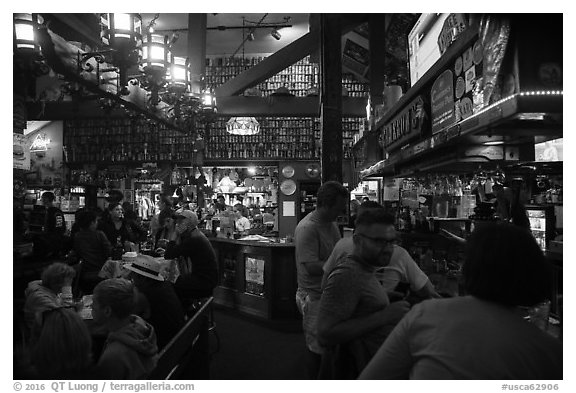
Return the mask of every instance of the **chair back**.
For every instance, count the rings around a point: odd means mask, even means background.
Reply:
[[[149,379],[180,379],[208,379],[209,363],[209,343],[208,332],[209,310],[214,297],[210,297],[204,301],[202,305],[194,315],[187,322],[184,326],[163,349],[159,354],[157,365],[148,378]]]

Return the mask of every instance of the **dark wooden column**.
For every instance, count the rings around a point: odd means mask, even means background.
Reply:
[[[342,160],[343,156],[342,149],[342,100],[341,93],[342,89],[341,34],[341,21],[339,15],[329,14],[321,14],[321,21],[321,88],[321,145],[322,149],[321,164],[321,178],[322,182],[333,180],[342,182]]]
[[[387,19],[386,14],[379,13],[377,14],[370,14],[369,19],[369,34],[370,56],[370,67],[369,71],[370,85],[370,94],[372,105],[378,105],[383,103],[384,69],[385,71],[385,36],[387,24]]]
[[[206,14],[196,14],[192,13],[188,15],[188,28],[187,53],[190,63],[190,68],[192,76],[192,81],[200,81],[205,72],[206,54],[206,34],[207,18]],[[192,92],[196,94],[200,94],[204,84],[195,82],[196,83],[192,83]]]

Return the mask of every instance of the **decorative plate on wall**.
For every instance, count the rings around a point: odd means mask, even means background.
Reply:
[[[291,195],[295,193],[296,189],[296,184],[293,180],[289,179],[284,181],[280,184],[280,188],[281,192],[285,195]]]
[[[320,165],[316,163],[311,163],[307,165],[306,170],[306,174],[311,178],[317,178],[320,174]]]
[[[291,178],[295,173],[295,171],[293,167],[289,165],[282,167],[282,172],[283,176],[287,178]]]

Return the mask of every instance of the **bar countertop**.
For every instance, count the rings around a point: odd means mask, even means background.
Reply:
[[[276,238],[272,238],[273,241],[268,242],[262,241],[242,240],[238,239],[234,239],[219,237],[208,237],[211,242],[225,243],[249,246],[268,247],[279,248],[293,247],[296,245],[292,242],[288,243],[280,243],[280,239]]]

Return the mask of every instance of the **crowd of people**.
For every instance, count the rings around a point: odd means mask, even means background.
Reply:
[[[465,296],[441,298],[427,276],[404,249],[396,243],[395,220],[382,206],[374,202],[365,201],[355,209],[354,233],[351,237],[341,239],[335,223],[337,215],[345,214],[348,192],[340,183],[328,181],[319,188],[316,210],[302,219],[295,230],[297,281],[296,303],[303,317],[303,329],[309,357],[307,366],[309,378],[317,379],[562,379],[562,342],[527,321],[521,310],[534,306],[550,298],[549,264],[529,230],[519,221],[493,223],[477,228],[467,241],[458,243],[466,249],[463,271]],[[409,294],[403,295],[395,292],[400,283],[409,287]]]
[[[316,209],[299,222],[294,233],[297,280],[296,305],[302,316],[302,324],[308,355],[307,362],[308,378],[314,379],[563,379],[562,343],[526,320],[520,310],[534,306],[550,298],[549,264],[532,235],[524,226],[508,222],[487,224],[477,228],[467,240],[459,243],[466,250],[462,270],[465,295],[449,298],[441,297],[428,277],[397,240],[394,217],[376,202],[365,201],[356,208],[352,236],[343,238],[336,223],[337,217],[345,213],[350,194],[339,182],[327,181],[318,190]],[[134,219],[124,215],[126,207],[113,201],[102,214],[92,210],[79,211],[73,230],[73,250],[77,263],[54,262],[44,270],[40,279],[30,282],[25,293],[24,315],[26,348],[15,361],[15,377],[51,379],[145,379],[156,366],[158,354],[183,326],[195,301],[211,296],[218,281],[217,257],[210,241],[198,227],[200,219],[194,211],[182,207],[175,209],[169,198],[162,198],[158,215],[153,217],[150,232],[154,252],[177,261],[178,277],[172,282],[165,279],[158,259],[141,253],[125,268],[129,273],[125,277],[104,279],[99,273],[116,246],[127,252],[147,235]],[[84,294],[92,295],[92,322],[106,333],[101,346],[78,312],[84,305],[77,299]],[[218,200],[220,211],[232,211],[237,219],[247,218],[242,204],[231,207]],[[408,287],[408,294],[396,292],[400,286]],[[238,229],[246,230],[245,222]]]
[[[72,251],[66,259],[52,263],[44,269],[41,279],[30,282],[25,292],[23,339],[24,349],[15,352],[15,376],[22,378],[61,379],[144,379],[155,367],[158,354],[182,328],[194,311],[192,307],[197,301],[211,296],[218,279],[216,256],[211,244],[198,226],[199,220],[195,212],[184,208],[173,209],[170,199],[166,198],[156,218],[151,237],[154,241],[154,255],[176,260],[177,274],[171,282],[155,257],[140,253],[129,263],[124,265],[122,277],[108,278],[102,274],[103,267],[118,248],[121,253],[137,249],[136,245],[147,239],[147,233],[137,221],[124,213],[127,207],[116,201],[111,201],[102,215],[91,209],[83,209],[77,213],[73,230]],[[84,306],[84,295],[91,297],[91,318],[86,321],[79,317]]]

